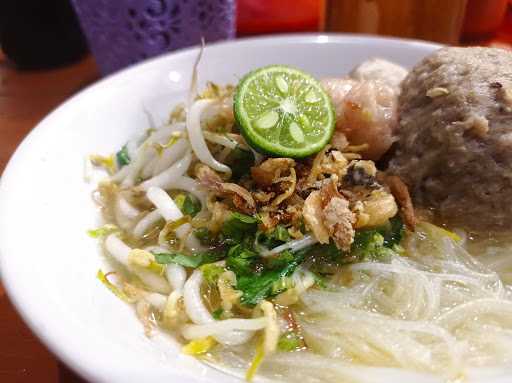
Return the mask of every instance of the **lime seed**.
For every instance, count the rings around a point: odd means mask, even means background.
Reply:
[[[301,114],[300,116],[299,114],[299,121],[301,125],[302,125],[304,129],[308,131],[312,129],[311,123],[309,119],[305,114]]]
[[[277,123],[279,118],[279,114],[275,111],[269,111],[262,116],[257,120],[255,122],[256,126],[261,129],[268,129],[274,127]]]
[[[286,94],[288,93],[288,85],[284,78],[281,76],[277,76],[275,80],[277,88],[278,88],[281,93]]]
[[[304,138],[304,134],[302,130],[296,122],[292,122],[289,126],[289,130],[290,134],[295,141],[299,143],[300,143],[304,142],[305,136]]]
[[[306,94],[305,99],[305,101],[308,103],[315,103],[319,101],[320,101],[320,97],[312,90],[311,90]]]

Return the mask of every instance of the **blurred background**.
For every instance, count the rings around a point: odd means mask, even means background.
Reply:
[[[512,4],[508,0],[148,0],[0,0],[0,137],[0,174],[19,142],[47,113],[76,92],[102,77],[147,58],[200,43],[201,39],[210,42],[258,35],[301,32],[360,33],[421,39],[454,45],[483,45],[512,49]],[[0,382],[84,382],[55,359],[24,325],[8,300],[0,283]]]
[[[208,42],[261,34],[323,31],[374,34],[421,39],[449,44],[480,44],[509,43],[505,24],[509,0],[285,0],[84,0],[27,0],[23,1],[5,0],[0,3],[0,45],[10,64],[21,70],[52,68],[73,63],[91,54],[101,75],[106,75],[131,64],[162,53],[198,44],[202,36]]]

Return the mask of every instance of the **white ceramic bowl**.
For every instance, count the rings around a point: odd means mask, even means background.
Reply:
[[[11,299],[32,330],[67,364],[88,380],[98,382],[235,382],[240,380],[204,365],[190,357],[180,355],[178,345],[168,336],[158,335],[151,339],[146,338],[131,308],[119,300],[97,281],[95,274],[102,263],[95,240],[87,237],[86,230],[98,224],[98,211],[90,197],[94,186],[85,182],[83,177],[84,159],[87,154],[113,152],[135,133],[148,127],[144,107],[159,121],[164,121],[172,105],[184,99],[197,49],[189,49],[154,59],[127,69],[96,83],[70,99],[50,114],[27,136],[10,161],[2,177],[0,189],[0,246],[2,278]],[[344,35],[297,35],[240,40],[208,46],[199,67],[200,84],[210,80],[220,83],[235,83],[247,71],[263,65],[280,63],[294,65],[318,76],[339,76],[349,71],[353,66],[370,57],[383,57],[409,67],[439,46],[432,44],[413,41]]]

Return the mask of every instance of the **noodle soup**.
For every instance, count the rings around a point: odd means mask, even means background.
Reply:
[[[121,299],[132,305],[148,337],[158,329],[169,332],[183,343],[183,351],[217,367],[244,375],[248,382],[258,376],[284,381],[329,382],[393,382],[408,375],[410,381],[463,381],[477,375],[479,371],[498,372],[512,363],[512,298],[509,284],[509,237],[491,234],[486,239],[438,226],[416,215],[407,187],[400,178],[378,169],[376,162],[390,147],[396,130],[399,84],[407,72],[391,63],[379,62],[380,76],[397,82],[365,78],[377,65],[372,61],[354,70],[360,78],[327,79],[321,83],[336,109],[335,128],[326,144],[313,154],[289,157],[256,151],[240,117],[233,113],[242,87],[210,85],[197,95],[193,77],[189,100],[172,111],[168,123],[128,142],[113,156],[91,156],[91,162],[109,172],[93,196],[102,209],[105,225],[89,232],[99,240],[106,256],[114,262],[111,272],[100,270],[97,278]],[[264,110],[257,120],[260,131],[277,126],[300,109],[299,102],[317,103],[324,94],[283,98],[278,109]],[[296,87],[301,96],[312,88],[300,89],[296,79],[286,84],[290,71],[284,68],[280,79],[264,80],[283,94]],[[303,133],[290,129],[297,142],[310,133],[303,127],[320,123],[299,115]],[[262,89],[264,98],[278,97],[278,91]]]

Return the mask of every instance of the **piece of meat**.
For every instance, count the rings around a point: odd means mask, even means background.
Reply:
[[[361,81],[365,81],[369,80],[376,81],[380,81],[392,87],[397,95],[400,91],[400,85],[401,83],[407,75],[407,70],[402,66],[380,58],[372,58],[361,63],[350,72],[350,76],[355,79]]]
[[[398,132],[399,139],[396,152],[390,162],[388,173],[398,175],[410,188],[413,199],[419,207],[433,209],[442,221],[476,231],[511,230],[512,206],[510,199],[512,192],[512,111],[506,92],[512,89],[512,53],[503,49],[472,47],[466,48],[450,47],[438,50],[416,65],[403,82],[399,103],[400,126]]]
[[[370,81],[365,81],[358,84],[348,93],[344,101],[345,106],[343,117],[337,121],[337,129],[344,133],[347,137],[351,145],[358,145],[367,144],[369,148],[361,152],[364,159],[378,160],[390,147],[395,140],[394,135],[397,125],[397,96],[391,87],[381,83]]]
[[[383,188],[374,190],[362,200],[361,200],[357,210],[357,221],[355,225],[356,228],[369,227],[378,227],[384,225],[393,217],[398,213],[398,208],[394,196]]]
[[[336,130],[333,134],[332,138],[330,143],[332,148],[337,150],[341,152],[345,149],[346,149],[349,144],[348,140],[344,133],[338,130]]]
[[[337,247],[345,251],[348,251],[354,239],[355,231],[352,225],[356,222],[356,217],[349,207],[349,201],[337,191],[336,178],[332,179],[328,182],[320,189],[320,195],[324,220],[323,222],[330,236],[334,241]]]
[[[354,239],[355,232],[353,226],[356,218],[349,208],[349,203],[347,199],[335,197],[331,199],[323,209],[324,223],[330,235],[338,248],[345,251],[349,251]]]
[[[338,118],[343,115],[344,106],[344,102],[345,98],[350,91],[358,82],[355,80],[348,77],[343,77],[339,78],[325,78],[320,81],[321,85],[330,97],[335,109],[335,113]]]
[[[387,185],[400,206],[400,211],[402,218],[409,230],[414,231],[417,220],[415,214],[414,209],[410,195],[407,187],[403,181],[397,176],[390,175],[382,177],[383,182]]]
[[[323,82],[324,88],[331,98],[335,107],[336,117],[336,130],[344,135],[351,145],[358,145],[367,144],[368,148],[360,152],[364,159],[378,160],[386,152],[394,141],[394,134],[397,124],[397,115],[396,111],[397,99],[397,94],[392,87],[381,82],[373,81],[355,81],[350,79],[343,78],[339,79],[328,79]]]
[[[337,188],[336,183],[337,179],[335,178],[331,178],[324,184],[320,190],[321,200],[322,204],[322,208],[326,208],[324,207],[334,198],[339,198],[344,199],[344,198],[339,192]]]

